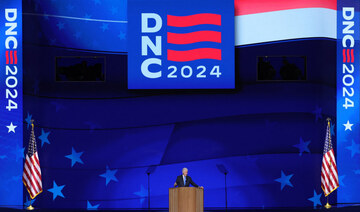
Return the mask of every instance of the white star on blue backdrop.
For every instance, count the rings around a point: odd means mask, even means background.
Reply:
[[[349,121],[349,119],[346,124],[342,124],[345,126],[345,131],[349,130],[352,131],[352,126],[355,124],[351,124]]]
[[[13,124],[11,121],[10,125],[6,126],[8,129],[8,133],[12,132],[15,133],[15,128],[18,126],[14,125]]]

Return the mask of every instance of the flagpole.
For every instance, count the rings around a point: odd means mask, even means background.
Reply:
[[[331,194],[328,194],[327,199],[327,203],[324,207],[327,209],[330,209],[332,207],[329,203],[329,195]],[[327,118],[328,124],[329,129],[330,127],[330,123],[331,119],[329,117]],[[331,137],[330,133],[329,136],[330,137]]]
[[[328,201],[329,197],[327,195],[327,203],[324,207],[327,209],[330,209],[332,207],[329,203],[329,199]]]
[[[28,210],[34,210],[34,207],[32,205],[32,200],[31,202],[32,199],[30,194],[30,202],[29,206],[25,209]],[[34,120],[32,118],[31,120],[32,132],[34,129],[34,123],[33,125]]]

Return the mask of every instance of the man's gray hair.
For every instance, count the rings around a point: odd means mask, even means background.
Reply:
[[[184,173],[184,171],[188,171],[188,170],[185,166],[182,170],[182,173]]]

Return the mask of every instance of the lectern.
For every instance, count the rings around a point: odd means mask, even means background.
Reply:
[[[203,195],[203,189],[194,187],[180,187],[176,188],[169,188],[169,212],[203,212],[204,210]]]

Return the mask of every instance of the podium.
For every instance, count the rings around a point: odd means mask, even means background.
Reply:
[[[177,188],[169,188],[169,212],[203,212],[204,210],[203,193],[203,189],[198,188],[194,187],[179,187]]]

